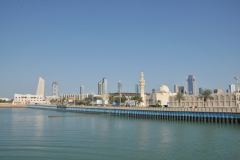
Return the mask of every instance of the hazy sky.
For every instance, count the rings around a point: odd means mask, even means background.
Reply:
[[[97,84],[105,76],[108,80],[108,92],[117,92],[117,81],[121,79],[123,91],[134,92],[140,78],[140,72],[144,71],[146,83],[145,91],[150,93],[152,88],[158,89],[159,85],[165,83],[173,92],[173,85],[176,84],[185,86],[186,77],[191,74],[197,78],[197,89],[201,87],[210,89],[221,88],[225,91],[230,83],[237,84],[233,77],[237,74],[240,76],[240,0],[234,0],[165,0],[78,0],[74,1],[46,0],[0,0],[0,98],[13,98],[14,93],[25,94],[35,94],[39,76],[43,76],[45,80],[45,93],[51,95],[51,86],[53,81],[58,81],[60,94],[79,93],[80,84],[85,87],[85,93],[92,92],[97,93]]]

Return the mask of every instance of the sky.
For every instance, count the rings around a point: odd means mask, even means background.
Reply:
[[[193,74],[196,78],[196,86],[209,89],[221,88],[225,91],[232,84],[237,84],[233,77],[240,74],[240,0],[205,0],[199,1],[185,0],[82,0],[0,0],[0,98],[13,98],[14,94],[36,94],[38,80],[41,75],[45,80],[45,94],[51,95],[52,81],[58,81],[60,94],[78,94],[80,86],[84,86],[85,93],[97,93],[97,85],[105,76],[108,81],[108,92],[117,92],[117,81],[121,79],[123,92],[135,92],[135,85],[139,83],[140,72],[144,72],[144,77],[146,82],[145,91],[149,93],[153,88],[157,90],[161,84],[167,85],[172,93],[174,84],[186,87],[186,77]]]

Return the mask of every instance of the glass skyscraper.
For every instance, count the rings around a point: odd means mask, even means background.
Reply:
[[[135,87],[135,93],[139,93],[139,84],[136,84]]]
[[[186,77],[186,91],[188,95],[195,95],[196,93],[196,77],[192,76],[194,75],[188,75],[190,76]]]

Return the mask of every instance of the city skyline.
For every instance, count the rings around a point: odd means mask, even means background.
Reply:
[[[239,1],[178,1],[146,1],[142,0],[136,1],[95,1],[91,4],[87,1],[73,1],[69,3],[62,1],[58,2],[52,1],[13,1],[1,0],[0,19],[2,23],[0,31],[1,36],[0,43],[0,70],[1,74],[0,83],[0,97],[13,98],[14,93],[27,94],[34,94],[38,77],[43,76],[45,80],[45,94],[52,95],[52,82],[56,80],[59,85],[59,94],[66,94],[79,93],[79,86],[83,84],[85,93],[97,93],[97,83],[101,77],[108,77],[107,93],[117,91],[116,84],[120,78],[126,92],[135,92],[134,87],[139,80],[139,73],[143,71],[146,83],[145,92],[151,93],[152,89],[157,89],[160,84],[165,83],[173,93],[175,84],[185,87],[185,76],[190,75],[197,76],[197,87],[211,89],[222,88],[224,91],[229,88],[229,84],[236,84],[235,76],[240,74],[239,68],[240,50],[240,21],[238,21],[240,14]]]

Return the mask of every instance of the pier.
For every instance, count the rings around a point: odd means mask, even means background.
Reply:
[[[28,108],[45,109],[49,109],[63,111],[79,112],[86,113],[97,113],[113,115],[121,116],[136,117],[142,118],[165,119],[177,120],[192,121],[217,122],[226,123],[240,123],[240,109],[236,108],[179,108],[159,108],[137,107],[96,107],[92,106],[76,107],[71,106],[64,108],[59,108],[56,106],[45,106],[31,105],[27,105]]]

